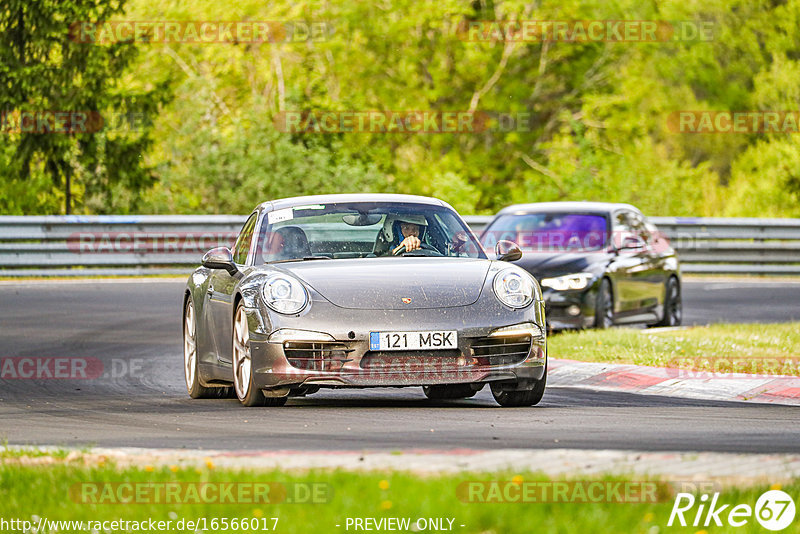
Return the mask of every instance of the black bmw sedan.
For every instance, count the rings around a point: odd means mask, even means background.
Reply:
[[[512,205],[500,211],[482,233],[481,242],[490,251],[500,239],[516,242],[523,251],[523,257],[515,262],[539,280],[544,294],[548,326],[552,329],[585,328],[605,328],[619,324],[643,323],[649,326],[675,326],[681,323],[681,287],[679,261],[668,241],[638,209],[628,204],[589,202],[552,202]]]

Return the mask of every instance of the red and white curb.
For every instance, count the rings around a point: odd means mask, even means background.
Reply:
[[[593,389],[696,399],[726,401],[741,401],[790,405],[800,405],[800,377],[784,376],[751,375],[739,373],[710,373],[690,371],[683,369],[589,362],[550,358],[548,366],[548,386],[584,387]]]

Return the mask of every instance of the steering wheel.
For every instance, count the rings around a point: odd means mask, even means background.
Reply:
[[[421,250],[425,250],[429,251],[434,252],[438,255],[443,255],[440,251],[431,245],[423,242],[421,245]],[[403,255],[409,252],[409,251],[403,247],[392,253],[393,256]],[[415,250],[410,252],[417,252],[419,251]]]

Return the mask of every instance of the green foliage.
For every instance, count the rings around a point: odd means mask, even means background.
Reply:
[[[387,189],[386,178],[371,165],[342,154],[337,142],[330,147],[314,143],[313,139],[304,144],[295,142],[261,122],[237,121],[223,132],[219,129],[199,127],[187,146],[181,148],[180,157],[171,161],[171,167],[164,172],[169,181],[163,181],[149,196],[150,205],[162,212],[245,213],[262,199],[273,199],[315,193],[382,191]],[[184,191],[189,194],[175,194]]]
[[[137,53],[136,47],[120,44],[105,46],[75,42],[70,38],[70,25],[79,21],[105,20],[123,12],[123,0],[110,0],[53,2],[48,0],[8,0],[0,9],[0,77],[3,81],[0,93],[0,109],[7,113],[20,112],[80,112],[109,118],[113,115],[138,114],[153,115],[166,94],[163,84],[130,82],[123,89],[120,82]],[[91,211],[125,211],[136,209],[135,195],[121,202],[114,189],[135,192],[152,184],[155,177],[140,162],[141,155],[149,148],[151,141],[146,132],[127,132],[105,128],[96,133],[15,132],[4,131],[5,148],[0,152],[0,179],[4,192],[0,194],[0,212],[52,212],[61,190],[70,176],[79,202],[86,202]],[[45,183],[44,176],[49,177],[51,184]],[[31,189],[19,194],[21,188]]]
[[[62,2],[60,20],[51,4],[28,3],[56,36],[62,19],[188,20],[327,21],[333,28],[327,39],[290,43],[139,43],[135,45],[70,45],[87,57],[94,91],[110,95],[97,106],[118,106],[111,96],[140,93],[154,112],[152,90],[165,97],[165,79],[174,95],[142,135],[113,138],[96,135],[80,144],[76,138],[37,140],[66,146],[48,149],[51,159],[30,159],[31,179],[20,173],[25,152],[0,150],[0,212],[47,213],[62,201],[58,191],[36,177],[46,173],[62,177],[64,168],[75,169],[83,212],[141,211],[159,213],[247,212],[258,200],[319,192],[380,191],[433,195],[445,199],[463,213],[491,213],[511,202],[584,199],[630,202],[652,215],[796,215],[800,181],[795,170],[800,150],[787,134],[685,134],[669,130],[667,116],[678,110],[796,110],[800,69],[800,0],[691,0],[648,3],[624,0],[602,3],[512,0],[488,2],[394,0],[390,2],[269,2],[246,0],[230,5],[216,1],[128,0],[124,13],[108,0],[95,0],[100,7],[87,8],[82,2]],[[640,20],[710,22],[714,39],[658,42],[472,42],[463,39],[465,21],[510,20]],[[515,127],[456,134],[358,133],[282,133],[275,128],[276,117],[285,110],[476,111],[517,118]],[[36,86],[37,94],[51,95],[76,86],[74,67],[68,67],[55,78]],[[11,63],[3,72],[32,79],[35,70]],[[19,0],[2,12],[10,25]]]

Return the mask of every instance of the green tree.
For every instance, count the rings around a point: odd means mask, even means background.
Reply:
[[[72,40],[70,26],[83,21],[104,21],[124,11],[124,0],[6,0],[0,8],[0,109],[10,116],[15,112],[69,112],[88,113],[89,118],[71,129],[74,133],[35,131],[5,131],[6,149],[0,152],[2,180],[12,187],[0,196],[0,210],[4,212],[39,212],[42,207],[52,212],[54,200],[60,196],[52,190],[66,190],[65,211],[69,214],[72,204],[92,203],[91,211],[131,211],[137,208],[137,191],[153,183],[155,177],[151,170],[141,164],[141,157],[152,143],[144,118],[154,116],[160,103],[167,101],[167,85],[147,79],[137,83],[121,83],[138,51],[136,47],[126,44],[101,45]],[[96,113],[107,121],[112,117],[138,118],[134,128],[112,129],[107,122],[100,132],[93,132]],[[44,199],[39,201],[16,196],[14,191],[30,186]],[[42,176],[49,176],[52,186],[42,189]],[[88,124],[87,132],[81,132],[80,124]],[[76,192],[77,199],[70,199],[70,192]]]

